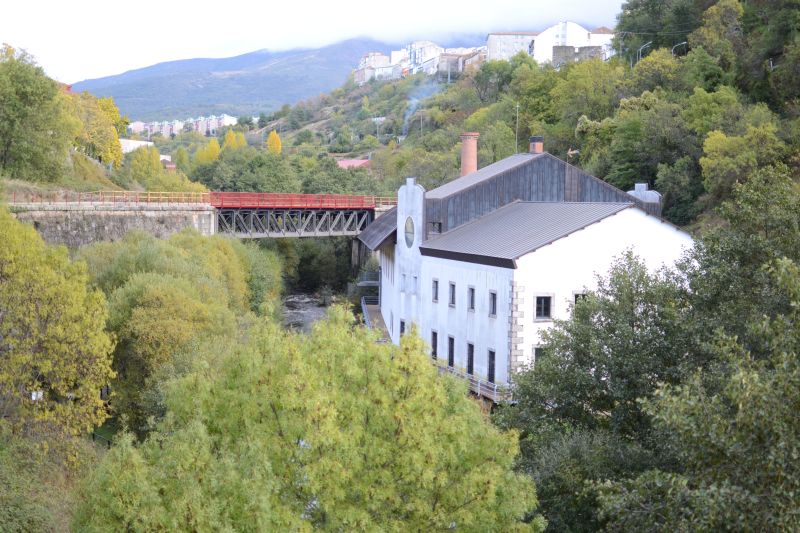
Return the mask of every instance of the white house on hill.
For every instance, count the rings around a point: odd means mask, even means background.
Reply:
[[[487,34],[488,60],[508,60],[519,52],[529,54],[539,65],[547,63],[557,64],[565,60],[585,59],[591,57],[606,59],[614,53],[612,42],[614,36],[613,31],[605,27],[601,27],[589,30],[574,22],[562,21],[539,32],[500,32]],[[570,53],[566,55],[567,47]]]
[[[596,274],[606,274],[614,259],[630,248],[653,270],[676,261],[693,242],[687,233],[661,219],[658,195],[629,195],[543,151],[541,138],[532,138],[530,153],[518,154],[474,172],[477,134],[462,135],[462,168],[467,171],[460,178],[428,192],[411,177],[398,191],[398,207],[375,220],[359,237],[370,249],[380,251],[380,311],[393,344],[414,324],[419,334],[431,344],[431,356],[441,368],[470,380],[472,390],[495,401],[505,398],[514,373],[535,362],[543,331],[557,319],[568,318],[575,300],[596,284]]]

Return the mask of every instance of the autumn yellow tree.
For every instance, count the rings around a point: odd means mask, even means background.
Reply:
[[[87,155],[115,168],[119,168],[122,163],[123,156],[119,139],[118,128],[122,120],[116,107],[110,99],[99,100],[87,92],[71,95],[74,112],[80,123],[80,127],[74,143]]]
[[[101,388],[109,383],[114,376],[111,364],[112,341],[105,331],[107,314],[105,298],[100,291],[87,289],[88,277],[85,263],[69,261],[66,248],[47,246],[33,228],[15,220],[7,210],[0,208],[0,343],[0,426],[8,424],[12,431],[23,434],[49,436],[48,442],[62,442],[63,437],[74,437],[92,430],[107,418],[106,404],[100,397]]]
[[[242,132],[236,132],[230,129],[225,133],[222,149],[225,150],[237,150],[243,148],[247,146],[247,142],[245,137]]]
[[[269,153],[276,155],[280,155],[282,151],[282,143],[279,135],[274,129],[269,134],[266,143]]]
[[[216,138],[212,138],[206,145],[198,149],[194,157],[194,163],[196,166],[207,165],[212,163],[218,160],[221,152],[221,148]]]

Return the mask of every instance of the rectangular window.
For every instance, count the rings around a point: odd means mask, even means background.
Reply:
[[[475,288],[473,287],[469,287],[468,290],[468,310],[471,311],[475,311]]]
[[[400,287],[401,292],[405,292],[406,290],[406,275],[404,274],[402,274],[401,281],[401,289]]]
[[[431,355],[434,360],[437,359],[438,353],[438,333],[435,331],[431,331]]]
[[[541,347],[535,346],[533,349],[534,361],[534,365],[541,359],[545,358],[546,354],[545,349]]]
[[[493,317],[497,315],[497,293],[494,291],[490,291],[489,298],[489,315]]]
[[[467,375],[473,375],[474,369],[474,345],[471,343],[467,343]]]
[[[454,365],[454,360],[455,344],[454,337],[450,336],[448,338],[448,366],[452,368]]]
[[[413,278],[412,294],[416,294],[417,292],[418,282],[418,278],[419,277],[415,276]]]
[[[438,302],[438,295],[439,283],[437,279],[433,279],[435,280],[432,280],[432,301],[434,302]]]
[[[456,284],[451,282],[449,285],[449,305],[453,307],[456,305]]]
[[[405,322],[404,320],[400,320],[400,335],[402,336],[405,332]]]
[[[490,384],[495,382],[495,350],[488,350],[487,373],[487,377]]]
[[[584,293],[575,293],[574,296],[574,303],[576,304],[581,300],[585,300],[586,298],[586,294]]]
[[[547,319],[551,318],[551,304],[552,296],[536,296],[536,310],[535,317],[538,319]]]

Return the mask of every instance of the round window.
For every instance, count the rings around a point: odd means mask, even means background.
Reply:
[[[407,247],[411,248],[413,246],[415,234],[414,225],[412,218],[408,217],[405,223],[405,239]]]

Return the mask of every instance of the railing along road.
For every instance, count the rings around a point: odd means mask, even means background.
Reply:
[[[216,208],[237,208],[268,209],[273,208],[294,209],[368,209],[397,204],[397,198],[359,195],[270,193],[224,192],[157,192],[115,191],[78,192],[70,191],[15,192],[6,195],[10,203],[45,203],[49,204],[66,203],[102,203],[106,204],[165,203],[196,203],[209,204]]]

